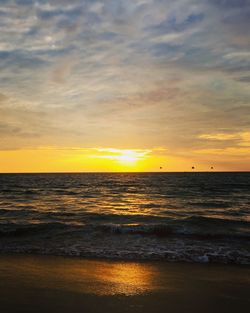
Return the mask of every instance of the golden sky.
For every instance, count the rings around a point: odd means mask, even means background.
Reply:
[[[0,159],[0,172],[145,171],[189,171],[194,165],[196,170],[207,171],[213,166],[215,171],[250,170],[250,45],[249,24],[250,4],[248,0],[180,0],[176,1],[164,0],[74,0],[70,1],[62,0],[3,0],[0,7]]]

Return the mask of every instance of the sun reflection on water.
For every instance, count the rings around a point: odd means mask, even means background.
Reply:
[[[27,277],[27,282],[40,288],[59,289],[63,290],[103,296],[114,295],[123,295],[130,296],[153,292],[159,288],[160,275],[157,267],[147,263],[139,262],[100,261],[94,260],[64,258],[58,257],[25,257],[18,257],[19,262],[16,263],[15,271],[17,280]],[[6,268],[8,268],[8,259],[6,259]]]
[[[120,263],[114,264],[108,266],[104,265],[98,275],[97,279],[104,282],[104,289],[100,289],[96,292],[100,293],[123,294],[129,295],[138,294],[150,291],[153,287],[153,282],[154,274],[149,267],[142,264],[128,263]]]
[[[130,295],[140,294],[152,291],[155,287],[154,283],[156,274],[155,269],[148,264],[128,262],[113,262],[91,261],[85,261],[85,266],[74,268],[74,275],[78,276],[78,282],[89,282],[84,285],[84,292],[102,295],[113,295],[117,294]],[[70,275],[72,275],[72,267]]]

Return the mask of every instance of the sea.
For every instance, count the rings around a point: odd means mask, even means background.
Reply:
[[[181,262],[250,264],[250,173],[232,172],[209,173],[193,172],[191,173],[69,173],[27,174],[0,174],[0,253],[10,253],[59,255],[94,258],[105,258],[127,260],[162,260],[172,262]]]

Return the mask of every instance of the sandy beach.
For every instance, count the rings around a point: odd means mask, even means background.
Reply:
[[[129,262],[98,260],[91,260],[76,258],[24,255],[0,255],[0,290],[1,294],[0,311],[5,313],[24,312],[71,312],[75,313],[86,312],[218,312],[244,312],[249,308],[250,302],[249,296],[250,286],[250,266],[239,266],[204,264],[192,264],[153,262]]]

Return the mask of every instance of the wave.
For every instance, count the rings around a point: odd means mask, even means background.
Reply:
[[[98,227],[105,232],[109,232],[115,234],[135,234],[145,236],[170,237],[192,237],[202,239],[216,239],[225,238],[231,239],[235,238],[242,239],[250,239],[250,225],[245,222],[241,223],[241,222],[224,223],[215,219],[211,219],[211,221],[201,221],[200,225],[197,225],[193,219],[185,219],[182,223],[178,222],[171,225],[161,224],[150,224],[146,225],[134,224],[105,224]],[[221,228],[221,226],[212,224],[215,222],[223,226],[227,225],[227,227]],[[234,225],[234,229],[229,226]]]
[[[201,228],[194,230],[184,228],[179,225],[151,224],[144,225],[140,224],[82,224],[52,222],[48,223],[25,224],[15,223],[0,223],[0,252],[17,253],[32,253],[56,255],[61,255],[104,258],[164,260],[174,262],[180,261],[191,262],[210,262],[244,264],[250,264],[250,248],[248,244],[250,237],[247,233],[237,233],[233,234],[228,232],[223,234],[206,233]],[[224,223],[218,219],[210,219],[190,218],[183,222],[203,225],[207,223],[211,224]]]
[[[230,203],[229,203],[222,201],[217,201],[211,202],[205,201],[203,202],[199,201],[195,202],[191,201],[187,203],[193,207],[206,208],[230,208],[232,205],[231,201]]]
[[[0,252],[5,253],[30,253],[35,254],[58,255],[100,258],[117,259],[125,260],[129,259],[144,260],[162,260],[172,262],[196,262],[201,263],[208,262],[242,264],[250,264],[250,249],[240,240],[218,240],[214,241],[208,240],[199,240],[188,237],[164,237],[146,236],[125,234],[122,236],[115,236],[105,233],[74,232],[70,232],[70,236],[65,236],[66,230],[63,224],[63,232],[51,233],[46,234],[37,232],[35,237],[32,229],[32,238],[29,238],[31,229],[29,228],[16,229],[14,233],[10,236],[0,238]],[[47,228],[43,225],[42,229]]]
[[[98,219],[95,223],[85,223],[83,218],[82,222],[67,221],[69,222],[56,221],[33,223],[17,223],[13,222],[3,223],[5,222],[0,223],[0,236],[7,236],[31,234],[35,235],[43,233],[48,234],[46,233],[56,234],[63,231],[67,232],[67,236],[70,236],[70,233],[79,232],[88,232],[89,234],[104,233],[112,235],[137,235],[144,236],[167,237],[192,237],[206,240],[207,239],[250,239],[250,222],[237,220],[230,220],[208,217],[193,216],[188,218],[178,219],[166,219],[165,222],[159,223],[110,223],[108,217],[107,219],[103,218],[101,223]],[[45,214],[44,217],[51,218],[58,215],[68,217],[75,214],[68,212],[54,212]]]
[[[56,233],[57,231],[62,230],[67,228],[67,224],[61,223],[43,223],[31,224],[33,223],[28,224],[6,223],[1,223],[0,226],[0,235],[1,237],[5,236],[18,236],[33,235],[34,237],[39,234],[44,232],[45,233],[52,232]]]

